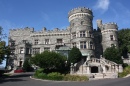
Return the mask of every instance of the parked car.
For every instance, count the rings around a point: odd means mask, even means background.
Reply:
[[[15,70],[14,69],[14,73],[19,73],[26,72],[20,67]]]

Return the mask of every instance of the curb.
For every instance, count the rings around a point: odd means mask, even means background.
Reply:
[[[30,75],[30,79],[36,80],[50,82],[48,81],[55,82],[88,82],[90,80],[86,81],[58,81],[50,80],[46,80],[34,78],[31,76]]]

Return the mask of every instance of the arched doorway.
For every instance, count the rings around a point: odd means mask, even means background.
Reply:
[[[98,67],[96,66],[92,66],[91,69],[91,73],[98,73]]]

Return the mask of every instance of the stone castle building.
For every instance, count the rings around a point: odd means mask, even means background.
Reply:
[[[74,65],[71,66],[73,67],[71,72],[73,74],[77,73],[81,73],[80,67],[82,66],[82,75],[84,71],[85,73],[86,74],[91,72],[95,72],[96,71],[85,70],[88,68],[84,67],[83,66],[84,63],[86,67],[87,65],[88,67],[87,62],[98,62],[95,64],[93,64],[94,67],[99,69],[104,65],[104,71],[105,73],[105,68],[106,66],[108,70],[109,68],[109,72],[114,71],[118,71],[119,67],[119,64],[117,67],[117,64],[107,60],[101,60],[100,55],[102,55],[106,48],[110,47],[114,45],[117,47],[118,47],[117,33],[118,27],[116,23],[110,23],[102,24],[102,20],[97,20],[97,29],[93,29],[93,13],[91,9],[83,7],[78,7],[80,8],[75,8],[71,10],[68,14],[68,19],[70,23],[70,24],[67,28],[62,30],[57,28],[56,28],[52,30],[48,30],[45,28],[38,32],[34,31],[34,28],[30,28],[28,27],[21,29],[11,29],[9,33],[9,45],[11,48],[11,53],[12,53],[9,64],[12,64],[14,68],[15,67],[18,66],[22,66],[25,59],[28,58],[37,53],[40,53],[46,50],[53,51],[55,51],[61,49],[65,49],[61,47],[66,47],[66,51],[70,49],[75,46],[80,49],[81,52],[84,59],[78,63],[77,64],[79,68],[77,69],[79,70],[73,70],[74,69]],[[112,66],[110,65],[116,65],[114,66],[113,67],[114,69],[112,70]],[[95,61],[90,59],[94,59],[95,57]],[[102,62],[102,66],[101,64],[100,62]],[[76,68],[76,63],[75,66]]]

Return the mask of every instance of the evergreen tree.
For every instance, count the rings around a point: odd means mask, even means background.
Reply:
[[[121,55],[118,49],[116,48],[115,47],[115,46],[108,48],[104,51],[103,55],[105,58],[118,64],[123,64],[123,62],[121,58]]]
[[[82,55],[80,51],[77,47],[73,47],[69,53],[68,58],[68,62],[71,63],[76,63],[80,61],[82,57]]]
[[[23,69],[27,72],[32,71],[32,69],[31,65],[29,61],[29,58],[26,58],[23,65]]]
[[[121,53],[121,55],[125,57],[126,59],[127,57],[127,53],[130,52],[130,29],[122,29],[118,31],[118,37],[119,45],[119,49]]]
[[[36,54],[35,56],[31,58],[31,63],[37,65],[35,66],[39,66],[39,67],[44,69],[44,71],[48,73],[49,72],[55,71],[59,72],[63,71],[65,66],[65,61],[68,59],[66,57],[60,54],[55,52],[45,51],[44,52]]]

